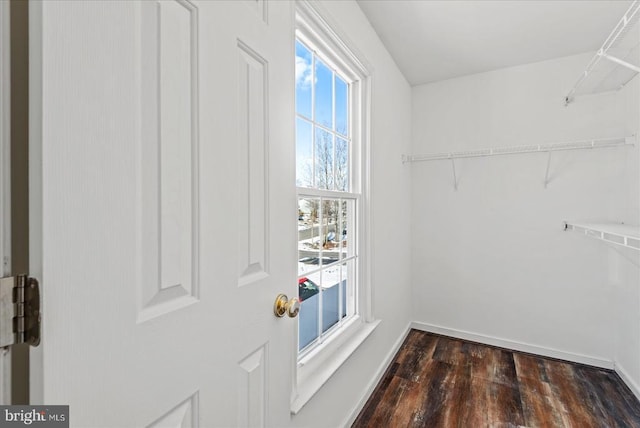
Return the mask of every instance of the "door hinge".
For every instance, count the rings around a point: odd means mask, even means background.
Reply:
[[[36,347],[40,342],[40,325],[41,319],[39,285],[37,280],[26,275],[17,275],[19,276],[0,278],[0,347],[23,343]]]

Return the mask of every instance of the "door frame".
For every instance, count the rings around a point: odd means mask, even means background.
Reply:
[[[28,134],[29,132],[28,150],[29,168],[28,172],[29,236],[29,276],[36,278],[42,278],[42,222],[43,217],[42,206],[42,63],[42,11],[44,1],[29,1],[28,18],[29,81]],[[46,339],[42,338],[39,346],[30,348],[29,357],[29,404],[35,405],[43,403],[44,390],[43,385],[43,350]],[[41,289],[40,299],[42,306],[43,296],[43,290]],[[41,324],[45,322],[46,316],[43,312]]]
[[[10,2],[1,1],[0,6],[0,172],[0,253],[1,273],[5,275],[9,274],[11,263],[10,253],[11,245],[11,217],[10,202],[11,198],[10,177],[10,160],[11,156],[10,143],[11,132],[10,127],[10,93],[11,89],[10,78]]]
[[[11,157],[10,144],[10,105],[11,101],[10,92],[11,87],[10,82],[10,1],[0,1],[0,272],[1,276],[10,275],[11,261],[11,212],[10,161]],[[1,348],[0,353],[0,404],[11,404],[11,353],[9,348]]]

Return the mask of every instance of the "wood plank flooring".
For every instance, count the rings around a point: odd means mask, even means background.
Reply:
[[[536,356],[460,340],[412,329],[390,366],[354,423],[352,427],[461,427],[468,428],[491,427],[571,427],[577,428],[602,427],[640,428],[640,402],[613,371]]]

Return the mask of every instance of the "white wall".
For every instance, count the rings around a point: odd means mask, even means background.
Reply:
[[[640,252],[632,250],[616,248],[611,248],[608,255],[609,267],[609,282],[615,286],[616,293],[615,314],[615,355],[616,369],[619,373],[640,399]],[[627,160],[627,169],[629,173],[627,189],[627,199],[629,203],[627,207],[624,220],[632,224],[637,224],[640,219],[639,205],[637,201],[640,196],[640,156],[637,150]],[[625,125],[629,133],[637,133],[640,128],[640,78],[636,77],[632,83],[623,88],[620,95],[624,104]]]
[[[372,245],[374,251],[372,257],[373,307],[375,318],[382,320],[380,325],[353,355],[292,420],[292,426],[341,426],[361,402],[374,380],[376,374],[410,322],[410,218],[409,214],[410,198],[410,171],[401,164],[401,155],[409,150],[410,140],[410,120],[411,92],[410,87],[385,49],[355,1],[322,1],[317,7],[338,33],[349,40],[373,68],[372,78],[371,161]]]
[[[412,271],[414,318],[428,329],[553,356],[613,368],[615,343],[620,343],[618,355],[638,361],[637,352],[628,353],[622,342],[637,340],[637,282],[634,289],[635,299],[628,302],[624,319],[617,319],[620,291],[628,284],[621,280],[618,288],[611,280],[612,254],[605,243],[562,230],[563,220],[637,221],[638,193],[630,191],[630,180],[636,179],[638,152],[637,147],[554,153],[551,160],[549,186],[544,188],[547,154],[531,154],[457,160],[456,165],[460,189],[454,192],[451,163],[447,161],[414,163],[407,167],[412,170]],[[562,100],[591,58],[590,53],[443,81],[413,88],[412,154],[623,136],[635,131],[625,118],[624,94],[617,93],[579,98],[567,108]],[[622,332],[618,340],[614,332],[633,317],[636,321],[634,331]],[[629,363],[629,370],[635,376],[639,366]]]

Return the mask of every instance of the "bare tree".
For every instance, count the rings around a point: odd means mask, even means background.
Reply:
[[[317,131],[315,135],[313,170],[312,165],[307,164],[304,173],[304,180],[308,186],[322,189],[348,191],[348,141],[339,138],[335,139],[330,133],[323,131]],[[325,199],[322,206],[321,232],[322,236],[322,245],[327,247],[329,233],[334,232],[338,240],[342,233],[340,226],[340,205],[338,201]],[[310,206],[312,220],[317,219],[319,207],[317,201],[311,199]]]

